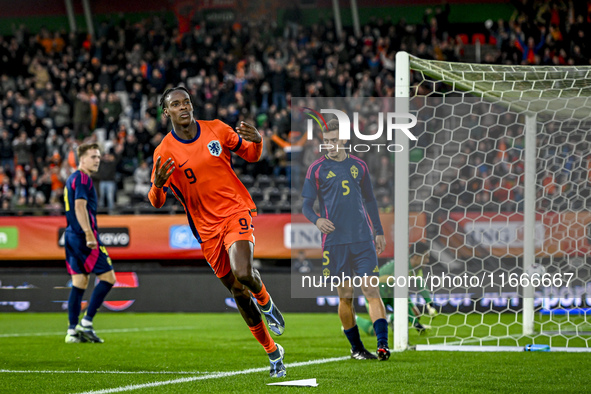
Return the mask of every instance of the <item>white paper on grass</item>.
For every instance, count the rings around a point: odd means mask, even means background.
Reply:
[[[274,383],[268,383],[267,385],[289,386],[300,386],[317,387],[318,385],[316,381],[316,377],[311,379],[307,379],[291,381],[287,381]]]

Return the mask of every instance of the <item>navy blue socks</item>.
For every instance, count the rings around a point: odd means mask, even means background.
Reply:
[[[68,301],[69,328],[74,329],[78,323],[79,315],[80,315],[82,298],[85,291],[85,289],[81,289],[74,286],[72,286]]]
[[[102,304],[106,296],[111,289],[114,284],[104,281],[100,281],[95,288],[92,294],[84,319],[91,322],[96,313],[98,309]]]
[[[362,350],[364,347],[363,343],[362,343],[357,325],[347,330],[344,330],[344,332],[351,345],[354,352]]]
[[[378,348],[379,347],[384,346],[388,347],[388,325],[387,320],[382,318],[377,320],[373,323],[374,331],[377,337]]]

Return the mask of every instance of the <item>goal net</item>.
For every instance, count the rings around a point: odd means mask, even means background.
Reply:
[[[421,335],[406,323],[409,311],[404,302],[396,303],[394,320],[406,322],[396,326],[394,343],[432,349],[452,345],[471,347],[519,350],[530,344],[581,350],[591,347],[591,164],[591,67],[516,66],[467,64],[423,60],[400,52],[397,58],[397,97],[409,91],[408,107],[419,123],[411,130],[419,141],[411,141],[408,165],[409,193],[396,193],[397,203],[408,206],[409,212],[423,212],[426,218],[425,239],[430,251],[430,263],[422,269],[428,290],[432,290],[432,301],[439,314],[434,317],[428,315],[424,298],[412,288],[408,289],[409,298],[422,313],[420,324],[431,327]],[[396,244],[397,274],[407,269],[408,251]],[[404,231],[403,219],[396,210],[396,231]],[[404,165],[405,156],[396,156],[396,166]]]

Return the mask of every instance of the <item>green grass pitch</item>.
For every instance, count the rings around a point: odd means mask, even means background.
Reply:
[[[529,352],[506,353],[454,352],[414,352],[394,353],[388,362],[358,361],[347,359],[308,365],[308,361],[349,356],[349,347],[336,314],[286,314],[286,333],[277,340],[286,350],[287,380],[316,378],[319,386],[315,388],[269,386],[265,384],[277,381],[268,377],[268,362],[263,350],[251,335],[237,313],[213,314],[126,314],[104,313],[98,314],[94,325],[98,334],[106,340],[104,344],[64,344],[67,314],[1,313],[0,318],[0,393],[66,393],[103,392],[190,393],[215,392],[277,392],[358,393],[364,390],[376,392],[583,392],[591,386],[591,355],[583,353]],[[439,316],[431,322],[435,330],[453,330],[451,326],[463,321],[452,321],[450,316]],[[431,335],[419,336],[410,330],[409,340],[411,344],[437,342]],[[368,349],[375,349],[375,338],[361,335]],[[470,335],[470,331],[455,330],[455,336]],[[136,386],[161,382],[150,387]],[[503,327],[514,327],[510,320]],[[262,367],[262,371],[245,371]],[[505,319],[498,315],[492,319]]]

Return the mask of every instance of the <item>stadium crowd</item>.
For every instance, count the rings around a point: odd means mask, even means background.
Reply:
[[[498,56],[487,59],[495,63],[534,65],[588,65],[591,58],[591,48],[587,42],[590,32],[589,28],[591,21],[589,1],[539,0],[511,0],[516,9],[509,22],[500,21],[495,25],[487,25],[492,40],[499,49]]]
[[[290,181],[301,182],[302,172],[318,157],[313,148],[293,155],[290,110],[292,97],[394,97],[394,54],[402,49],[422,58],[456,61],[461,59],[465,45],[460,37],[450,33],[449,5],[427,10],[423,24],[410,25],[402,18],[395,22],[389,17],[373,19],[362,27],[362,35],[357,37],[349,31],[339,39],[331,19],[306,27],[291,19],[284,30],[271,23],[198,24],[185,34],[156,16],[132,25],[123,19],[97,25],[95,40],[86,35],[44,29],[32,35],[25,26],[16,27],[12,35],[0,37],[0,213],[15,214],[34,207],[60,213],[64,181],[76,168],[76,146],[82,142],[98,142],[105,148],[100,168],[95,178],[102,208],[112,210],[130,202],[146,203],[154,149],[171,127],[158,105],[160,95],[167,87],[184,84],[192,94],[197,119],[220,119],[234,128],[241,119],[254,123],[266,138],[261,162],[252,165],[235,157],[234,168],[254,194],[271,211],[277,211],[278,203],[288,208]],[[514,1],[516,11],[511,21],[488,24],[486,34],[499,49],[485,55],[484,62],[511,64],[588,64],[590,47],[586,42],[591,22],[586,2],[542,1]],[[479,190],[494,181],[494,171],[482,169],[504,159],[502,155],[485,153],[499,148],[490,143],[480,142],[484,157],[469,159],[481,161],[467,163],[458,182],[482,178],[468,187]],[[367,160],[380,188],[387,191],[392,185],[392,155],[383,154]],[[385,211],[392,210],[392,198],[387,192],[379,195],[380,206]],[[465,186],[456,183],[449,185],[449,194],[461,196]],[[519,157],[513,158],[511,150],[506,156],[516,162],[513,183],[519,178]],[[514,135],[516,141],[522,141],[522,135]],[[419,142],[427,150],[429,142]],[[519,142],[511,146],[519,149]]]

